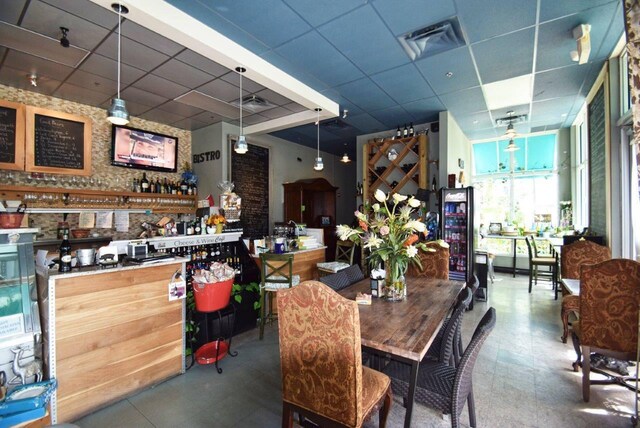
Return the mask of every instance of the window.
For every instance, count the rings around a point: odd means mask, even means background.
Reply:
[[[620,84],[620,117],[625,116],[631,109],[631,89],[629,84],[628,65],[628,53],[626,49],[620,54],[619,60],[619,66],[620,74],[619,78]]]
[[[510,141],[505,139],[473,143],[474,171],[474,176],[506,173],[510,173],[512,169],[516,172],[554,171],[556,163],[556,133],[543,134],[514,139],[515,144],[519,147],[519,151],[511,152],[504,151]],[[511,153],[513,153],[513,169],[511,163]]]
[[[580,119],[575,128],[576,132],[575,169],[575,187],[574,196],[575,200],[574,221],[574,226],[577,230],[589,226],[589,188],[588,165],[588,141],[587,130],[586,109],[583,109],[579,115]]]

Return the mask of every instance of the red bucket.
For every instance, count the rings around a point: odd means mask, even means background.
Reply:
[[[203,283],[193,282],[193,289],[194,293],[196,310],[200,312],[211,312],[219,310],[227,306],[230,300],[232,287],[234,281],[233,277],[229,280],[215,283]]]
[[[0,213],[0,228],[19,228],[21,224],[22,220],[24,216],[24,213],[6,213],[2,212],[4,213]]]

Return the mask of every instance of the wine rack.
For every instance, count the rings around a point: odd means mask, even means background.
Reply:
[[[428,135],[417,135],[412,137],[377,140],[371,140],[364,145],[363,179],[363,191],[364,199],[371,201],[376,190],[380,189],[386,193],[391,193],[415,194],[418,188],[427,188],[428,177],[427,173],[428,155]]]

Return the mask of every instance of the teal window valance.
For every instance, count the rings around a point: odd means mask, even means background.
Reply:
[[[517,138],[513,140],[520,149],[514,152],[514,162],[513,171],[518,172],[554,171],[556,163],[556,134],[546,134]],[[507,173],[511,171],[511,163],[510,152],[504,151],[510,141],[505,139],[501,140],[486,141],[473,144],[474,175],[481,175]]]

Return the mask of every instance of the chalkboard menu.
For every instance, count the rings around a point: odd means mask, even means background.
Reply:
[[[607,196],[606,179],[606,138],[605,95],[604,85],[602,84],[588,106],[589,161],[589,226],[593,232],[606,237],[607,229],[607,217],[606,200]]]
[[[91,171],[91,124],[90,119],[80,116],[32,107],[27,107],[27,171],[33,171],[65,174],[89,175]]]
[[[232,157],[231,162],[232,180],[235,185],[234,191],[242,197],[242,206],[241,219],[243,226],[244,235],[254,238],[262,237],[269,234],[269,149],[249,144],[249,150],[246,154],[240,155],[231,150]]]
[[[5,169],[24,169],[24,105],[16,103],[0,100],[0,168]]]

